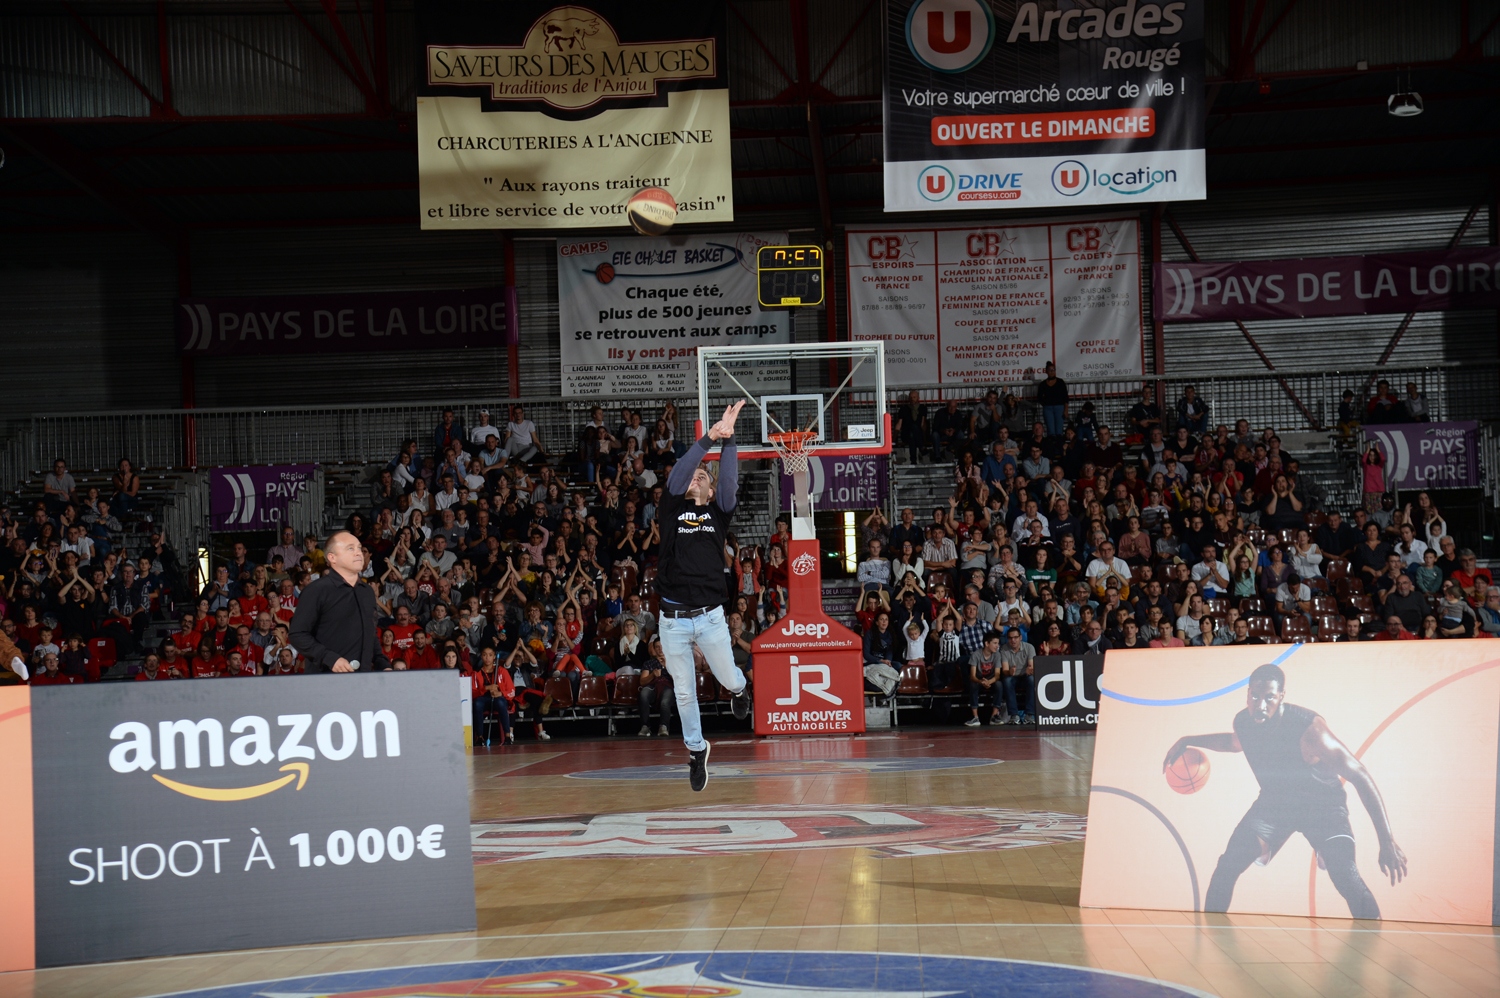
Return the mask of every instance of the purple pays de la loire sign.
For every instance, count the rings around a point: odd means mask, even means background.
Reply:
[[[305,489],[316,468],[311,464],[214,468],[211,474],[210,505],[210,529],[215,530],[250,530],[279,529],[285,523],[289,506]]]
[[[883,506],[888,492],[888,455],[814,455],[809,460],[809,490],[815,508],[819,510],[865,510]],[[790,510],[792,503],[793,479],[791,475],[780,474],[781,509]]]
[[[178,342],[181,353],[198,356],[267,355],[504,346],[509,330],[506,287],[483,289],[313,295],[180,299],[177,317]]]
[[[1385,473],[1387,489],[1419,489],[1477,487],[1481,484],[1478,449],[1478,423],[1473,421],[1365,426],[1364,435],[1382,450],[1386,459]]]
[[[1153,265],[1155,320],[1162,322],[1279,319],[1466,309],[1500,308],[1500,247],[1473,247],[1438,251],[1316,258],[1219,262],[1164,262]]]

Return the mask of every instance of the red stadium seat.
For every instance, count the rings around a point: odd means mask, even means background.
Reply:
[[[1345,629],[1345,620],[1342,616],[1336,613],[1321,613],[1317,619],[1318,624],[1317,641],[1321,642],[1330,640],[1334,637],[1343,634]]]
[[[579,692],[574,702],[575,706],[583,708],[595,708],[607,705],[610,701],[606,681],[602,676],[586,674],[581,679]]]
[[[1323,595],[1315,595],[1312,602],[1314,612],[1318,614],[1338,614],[1340,610],[1337,600],[1332,597]]]
[[[91,680],[96,681],[103,672],[107,671],[117,663],[117,648],[112,638],[92,638],[87,644],[87,662],[86,667]]]
[[[697,682],[697,696],[700,704],[711,703],[717,699],[717,684],[710,673],[705,671],[696,672]]]
[[[614,689],[610,699],[611,705],[634,708],[638,706],[639,682],[639,675],[630,675],[626,676],[617,676],[614,682]]]
[[[1312,636],[1310,625],[1307,619],[1299,615],[1284,617],[1281,635],[1286,641],[1310,641]]]
[[[1245,597],[1240,600],[1239,607],[1242,614],[1246,616],[1257,615],[1264,615],[1269,611],[1264,600],[1258,597]]]
[[[557,715],[573,706],[572,690],[569,680],[564,677],[554,677],[546,680],[544,687],[544,695],[552,697],[552,703],[550,709],[552,715]]]
[[[1250,635],[1271,639],[1277,637],[1273,620],[1268,616],[1256,615],[1247,617],[1247,622]]]
[[[916,696],[925,695],[928,691],[925,670],[921,665],[907,665],[902,668],[900,680],[896,692],[900,696]]]
[[[1347,559],[1335,556],[1324,557],[1323,567],[1324,575],[1332,582],[1347,578],[1349,565]]]

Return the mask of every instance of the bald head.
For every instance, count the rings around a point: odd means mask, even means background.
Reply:
[[[359,540],[350,532],[340,530],[330,536],[325,546],[325,554],[328,565],[351,585],[355,583],[364,567],[364,559],[362,546]]]

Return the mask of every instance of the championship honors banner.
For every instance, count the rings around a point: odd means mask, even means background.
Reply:
[[[1140,302],[1141,262],[1138,219],[1124,217],[997,226],[850,229],[846,236],[851,338],[886,340],[887,383],[894,387],[950,383],[994,384],[1039,378],[1046,363],[1054,360],[1063,379],[1142,375],[1144,324]]]
[[[0,971],[175,954],[473,930],[476,924],[465,759],[450,674],[386,673],[367,676],[314,676],[246,682],[138,682],[99,687],[0,687],[1,808],[0,891]]]
[[[791,310],[760,311],[756,293],[756,253],[758,246],[785,243],[785,232],[656,237],[618,237],[559,243],[557,256],[562,394],[569,397],[694,394],[697,390],[696,348],[700,346],[786,343],[791,341]],[[787,389],[785,364],[738,369],[734,374],[747,389]],[[726,380],[724,391],[738,390]]]
[[[651,3],[602,2],[591,6],[559,6],[552,2],[451,0],[418,4],[423,71],[417,101],[421,220],[423,228],[581,228],[624,224],[628,197],[646,187],[663,187],[676,199],[682,222],[729,222],[733,220],[730,137],[723,3],[712,0],[655,0]]]
[[[1500,724],[1500,640],[1241,646],[1108,652],[1102,680],[1080,901],[1082,906],[1363,918],[1485,925],[1500,924],[1500,867],[1496,863],[1497,728]]]
[[[1069,0],[993,3],[983,0],[890,0],[886,5],[886,63],[884,104],[885,210],[983,209],[1197,199],[1205,198],[1204,7],[1202,0],[1100,0],[1086,5]]]

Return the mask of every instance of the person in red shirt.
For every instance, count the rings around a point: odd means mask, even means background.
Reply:
[[[405,654],[408,670],[437,670],[441,664],[435,649],[431,644],[429,637],[424,630],[416,630],[413,635],[414,642],[412,648]]]
[[[415,634],[422,629],[421,625],[412,620],[409,610],[404,606],[398,608],[396,614],[396,622],[387,629],[393,634],[393,645],[397,652],[403,655],[413,647],[415,642]]]
[[[498,667],[494,647],[484,647],[480,653],[480,669],[472,674],[473,737],[476,745],[493,745],[493,741],[484,737],[486,732],[484,721],[486,714],[492,710],[498,715],[504,743],[514,744],[515,738],[511,725],[511,711],[515,696],[514,683],[508,670]]]
[[[222,658],[218,653],[220,647],[210,635],[200,641],[195,655],[190,663],[190,671],[192,678],[216,678],[221,675],[224,663]]]
[[[1398,615],[1393,614],[1387,618],[1387,627],[1375,635],[1372,639],[1377,641],[1392,640],[1417,640],[1417,636],[1406,629]]]
[[[201,624],[193,612],[188,612],[181,615],[179,631],[171,635],[179,648],[184,649],[196,648],[201,631]]]
[[[180,653],[178,645],[172,636],[168,636],[163,643],[160,654],[160,668],[167,678],[181,679],[190,677],[191,672],[191,665],[187,658]]]
[[[274,619],[281,623],[289,624],[294,614],[294,610],[283,605],[280,596],[273,592],[267,597],[268,609]]]
[[[226,612],[227,616],[227,624],[232,628],[236,628],[242,625],[251,626],[254,622],[254,616],[246,612],[244,605],[239,599],[231,599],[228,604]],[[230,637],[231,643],[234,638]]]
[[[268,609],[268,599],[264,596],[260,595],[258,586],[254,583],[246,583],[243,587],[243,592],[239,601],[245,613],[253,617]]]
[[[66,685],[83,683],[82,677],[70,675],[59,671],[59,660],[57,655],[53,653],[47,653],[43,659],[43,668],[31,676],[30,684],[34,686]]]
[[[238,647],[229,652],[226,658],[226,664],[222,675],[229,678],[250,677],[255,677],[259,675],[259,671],[254,661],[247,658]]]
[[[1490,572],[1487,568],[1477,567],[1477,560],[1473,551],[1466,548],[1459,551],[1459,568],[1454,571],[1451,580],[1461,587],[1464,595],[1472,607],[1479,607],[1485,603],[1488,588],[1494,584]]]
[[[154,653],[148,653],[139,672],[134,677],[134,681],[149,681],[164,680],[174,678],[165,669],[161,668],[161,658]]]

